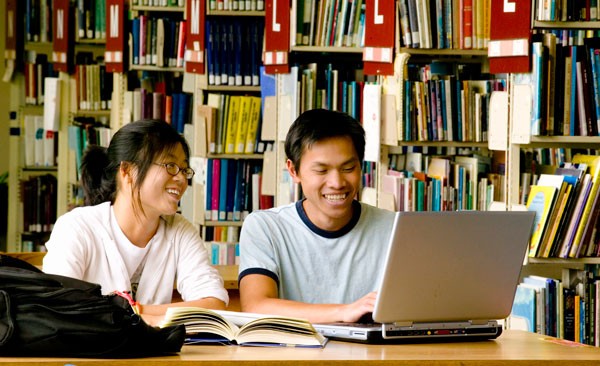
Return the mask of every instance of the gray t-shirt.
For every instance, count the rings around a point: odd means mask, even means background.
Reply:
[[[262,274],[273,278],[278,284],[280,298],[309,303],[350,303],[377,289],[380,278],[395,213],[354,201],[354,217],[345,227],[338,231],[332,232],[319,229],[308,218],[302,206],[302,200],[291,204],[263,211],[254,212],[245,219],[240,236],[240,280],[248,274]]]

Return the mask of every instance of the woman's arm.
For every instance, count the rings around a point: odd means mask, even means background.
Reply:
[[[181,302],[175,302],[170,304],[152,305],[148,305],[138,304],[138,309],[145,322],[154,326],[158,326],[162,321],[166,312],[169,307],[199,307],[218,310],[225,310],[226,305],[223,301],[213,297],[201,298],[203,299]]]

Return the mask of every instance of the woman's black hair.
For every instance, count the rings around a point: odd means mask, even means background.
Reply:
[[[81,169],[81,183],[83,188],[85,205],[94,205],[109,201],[113,203],[118,189],[116,179],[117,173],[123,163],[127,169],[135,167],[136,171],[132,194],[137,191],[137,199],[134,199],[134,212],[138,212],[135,208],[137,202],[138,209],[143,213],[139,192],[141,185],[145,178],[149,168],[158,158],[171,152],[180,144],[188,161],[190,154],[189,146],[183,136],[178,133],[172,126],[161,120],[150,119],[137,121],[127,124],[118,130],[111,139],[108,148],[92,145],[87,150],[82,158]]]
[[[292,163],[297,171],[300,169],[301,158],[304,151],[309,148],[315,143],[324,139],[334,137],[347,136],[351,138],[355,149],[358,155],[359,161],[363,161],[365,146],[365,132],[362,126],[356,119],[345,113],[323,109],[313,109],[302,113],[292,124],[287,134],[285,142],[285,152],[287,157]]]

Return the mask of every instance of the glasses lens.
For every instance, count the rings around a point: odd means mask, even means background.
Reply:
[[[189,168],[186,168],[182,170],[184,174],[187,179],[192,179],[195,173],[193,169]]]
[[[176,176],[180,169],[179,168],[176,164],[172,163],[166,163],[165,166],[168,173],[174,176],[175,174]]]

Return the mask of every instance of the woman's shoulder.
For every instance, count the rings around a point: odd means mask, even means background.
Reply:
[[[110,202],[106,202],[97,205],[91,206],[84,206],[76,207],[59,217],[58,221],[79,222],[87,222],[95,225],[98,221],[102,222],[108,219],[110,211]]]

